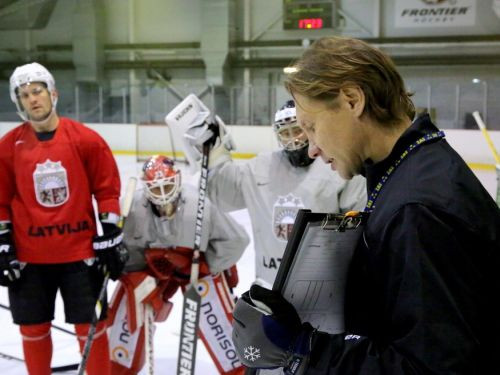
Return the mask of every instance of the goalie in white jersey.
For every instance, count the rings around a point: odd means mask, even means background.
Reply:
[[[281,147],[278,151],[262,153],[245,163],[236,163],[232,161],[229,152],[233,147],[232,141],[224,124],[217,118],[219,126],[219,139],[209,157],[210,165],[208,193],[212,202],[225,211],[247,208],[251,220],[255,245],[256,282],[264,286],[272,287],[293,224],[298,210],[304,208],[319,212],[346,212],[352,210],[362,210],[366,202],[366,190],[365,179],[359,176],[347,181],[342,179],[337,172],[332,172],[327,164],[322,161],[309,158],[307,154],[308,148],[308,139],[296,122],[296,114],[294,102],[290,100],[276,113],[273,127]],[[193,146],[192,150],[184,149],[188,159],[194,159],[193,155],[199,155],[197,143],[209,137],[202,134],[200,128],[193,127],[186,130],[184,136]],[[194,165],[197,160],[188,160]],[[180,144],[187,145],[188,141]]]
[[[193,253],[198,196],[196,187],[185,184],[181,186],[181,173],[170,159],[161,155],[150,158],[144,165],[141,179],[145,188],[135,192],[132,208],[123,229],[124,237],[123,242],[129,251],[130,258],[125,268],[126,275],[121,278],[110,308],[110,321],[112,325],[110,340],[113,375],[135,375],[144,365],[144,351],[151,366],[152,336],[151,321],[165,321],[173,304],[169,300],[179,288],[188,285]],[[203,305],[200,310],[200,330],[201,336],[220,373],[234,375],[243,373],[243,369],[236,355],[231,339],[231,313],[234,301],[228,288],[237,284],[236,262],[248,244],[249,240],[245,230],[227,214],[222,212],[206,198],[202,227],[201,254],[199,287]],[[214,320],[213,314],[217,315],[217,330],[210,325]]]

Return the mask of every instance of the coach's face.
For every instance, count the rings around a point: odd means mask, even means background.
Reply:
[[[363,163],[366,158],[363,141],[365,137],[361,120],[364,106],[364,96],[360,90],[355,89],[342,89],[336,99],[331,102],[316,100],[297,93],[293,95],[296,102],[297,122],[304,130],[309,140],[309,156],[313,158],[321,157],[323,161],[330,164],[332,170],[336,170],[345,179],[350,179],[361,172]]]

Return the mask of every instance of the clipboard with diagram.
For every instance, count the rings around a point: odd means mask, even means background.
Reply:
[[[314,213],[309,210],[301,209],[298,213],[276,278],[273,285],[273,290],[277,291],[295,307],[302,321],[310,322],[312,326],[319,330],[333,334],[344,332],[344,296],[348,269],[355,248],[362,235],[364,223],[367,217],[366,213],[354,211],[344,214]],[[272,375],[278,375],[283,374],[283,368],[278,369],[249,371],[245,374]]]

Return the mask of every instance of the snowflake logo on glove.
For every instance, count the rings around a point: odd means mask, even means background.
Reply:
[[[260,349],[252,346],[251,346],[244,348],[244,358],[252,362],[256,361],[261,356],[260,353]]]

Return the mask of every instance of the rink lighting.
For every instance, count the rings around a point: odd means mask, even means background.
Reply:
[[[285,67],[283,70],[283,71],[285,74],[289,74],[297,72],[299,70],[295,67]]]
[[[473,81],[471,82],[476,84],[481,82],[481,80],[477,78],[473,78],[472,80]]]

